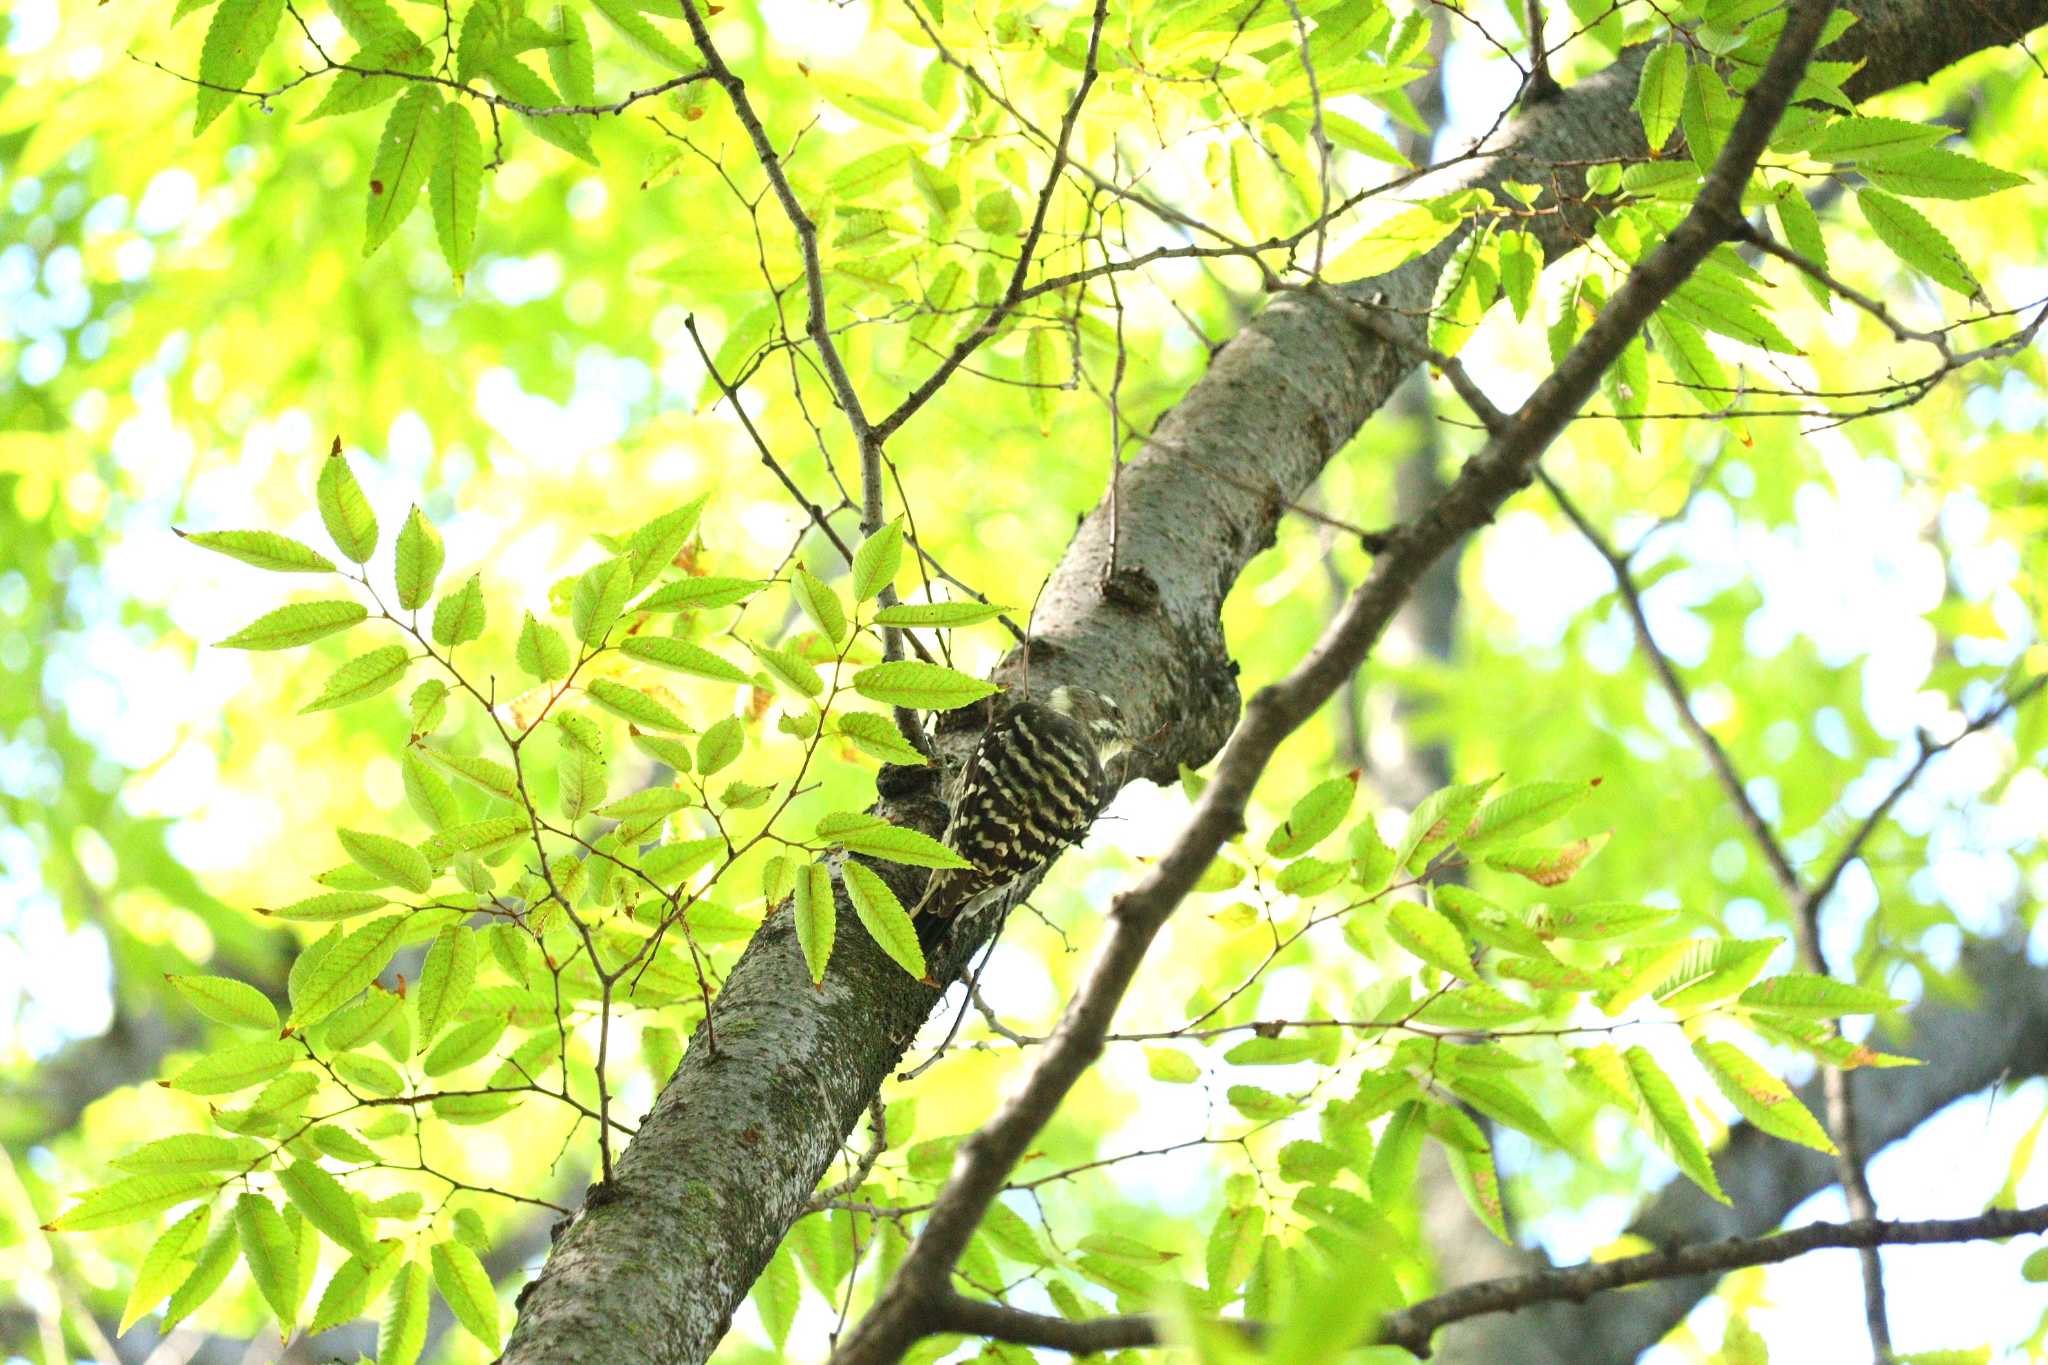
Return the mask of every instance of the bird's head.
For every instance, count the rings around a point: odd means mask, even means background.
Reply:
[[[1047,705],[1053,710],[1075,721],[1089,734],[1102,761],[1106,762],[1127,744],[1125,721],[1118,704],[1106,695],[1089,688],[1063,685],[1055,688],[1048,696]]]

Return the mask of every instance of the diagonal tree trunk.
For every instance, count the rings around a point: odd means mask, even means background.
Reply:
[[[838,945],[822,991],[811,990],[788,915],[772,916],[740,959],[684,1060],[618,1162],[613,1186],[594,1194],[526,1293],[506,1361],[702,1361],[936,1000],[885,959],[841,900]],[[1101,505],[1081,525],[1040,601],[1031,662],[1033,688],[1080,682],[1117,696],[1136,733],[1154,735],[1146,756],[1122,776],[1171,780],[1179,763],[1199,765],[1214,753],[1237,720],[1239,696],[1219,617],[1223,600],[1248,560],[1272,543],[1278,516],[1414,367],[1410,353],[1359,328],[1348,308],[1308,294],[1285,294],[1226,346],[1121,477],[1113,574],[1110,511]],[[1642,152],[1642,135],[1631,107],[1643,54],[1634,51],[1508,128],[1496,153],[1469,161],[1415,189],[1422,194],[1554,175],[1568,204],[1585,191],[1576,171],[1552,167]],[[1863,20],[1826,54],[1865,62],[1850,88],[1858,97],[1923,78],[1966,53],[2012,40],[2048,19],[2048,0],[1965,0],[1973,21],[1954,23],[1949,0],[1864,0],[1850,6]],[[1456,238],[1403,268],[1344,291],[1388,306],[1388,326],[1413,334]],[[884,772],[882,814],[936,834],[945,816],[926,773]],[[1583,207],[1529,220],[1552,261],[1567,254],[1592,224]],[[993,915],[964,927],[931,965],[946,980],[995,925]],[[945,759],[957,764],[973,733],[960,719],[940,736]]]

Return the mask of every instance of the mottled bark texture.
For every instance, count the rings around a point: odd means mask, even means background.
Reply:
[[[823,991],[812,991],[786,915],[773,916],[735,966],[709,1020],[717,1048],[703,1029],[617,1164],[614,1184],[586,1204],[523,1299],[506,1361],[702,1361],[938,997],[885,960],[841,898],[838,944]],[[1150,750],[1122,776],[1162,780],[1213,755],[1236,723],[1240,699],[1220,623],[1221,603],[1249,559],[1272,543],[1279,516],[1414,367],[1414,357],[1358,326],[1350,308],[1311,294],[1284,294],[1227,345],[1120,478],[1113,567],[1108,501],[1087,516],[1042,595],[1029,668],[1032,689],[1079,682],[1116,696]],[[1523,179],[1555,183],[1568,200],[1584,191],[1577,172],[1553,165],[1642,153],[1641,131],[1630,108],[1642,54],[1633,52],[1506,129],[1494,154],[1463,162],[1411,191],[1417,195]],[[2048,0],[1966,0],[1973,22],[1957,25],[1950,0],[1862,0],[1859,23],[1824,56],[1866,60],[1857,88],[1866,94],[1923,78],[1966,52],[2003,43],[2048,20]],[[1388,275],[1344,287],[1350,298],[1384,304],[1383,327],[1414,336],[1452,242]],[[944,820],[928,775],[894,770],[883,774],[881,814],[937,834]],[[1592,224],[1582,210],[1529,219],[1551,261],[1566,255]],[[932,966],[946,981],[995,926],[994,915],[961,925]],[[973,739],[974,716],[957,712],[941,730],[942,760],[956,765]],[[877,868],[909,896],[923,875],[886,865]],[[1003,682],[1021,678],[1019,658],[996,671]]]

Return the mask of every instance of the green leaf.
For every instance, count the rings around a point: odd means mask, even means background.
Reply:
[[[903,735],[891,717],[873,712],[848,712],[836,716],[834,723],[836,730],[863,752],[884,762],[904,766],[923,766],[929,761]]]
[[[398,535],[395,548],[394,576],[398,604],[403,610],[416,611],[430,600],[433,587],[445,560],[445,552],[440,534],[415,505],[411,509]],[[460,112],[455,105],[450,110]]]
[[[251,650],[275,650],[307,644],[355,625],[367,617],[367,609],[358,603],[338,600],[292,603],[266,614],[234,634],[218,642],[218,647]]]
[[[337,837],[348,856],[358,865],[389,883],[395,883],[417,894],[426,893],[433,879],[433,870],[426,856],[413,846],[390,836],[375,833],[342,829],[337,831]]]
[[[968,706],[999,690],[995,685],[942,666],[911,660],[902,660],[877,664],[861,670],[852,680],[853,689],[864,697],[883,704],[904,706],[924,710],[952,710]]]
[[[801,869],[795,879],[792,894],[792,904],[795,932],[814,986],[822,982],[832,951],[836,934],[836,912],[829,869],[822,863],[813,862]]]
[[[437,764],[490,794],[515,803],[520,801],[518,774],[509,766],[475,755],[464,755],[422,745],[417,750]]]
[[[318,1150],[325,1154],[350,1163],[371,1163],[379,1160],[378,1153],[351,1131],[336,1124],[319,1124],[310,1130],[308,1136]]]
[[[285,573],[333,572],[335,567],[332,561],[298,541],[269,531],[220,531],[216,532],[178,533],[187,543],[222,554],[263,570]]]
[[[429,1296],[427,1271],[417,1261],[405,1263],[392,1287],[385,1316],[378,1337],[377,1365],[414,1365],[423,1349],[428,1325]]]
[[[705,499],[700,498],[653,519],[636,529],[628,538],[625,549],[631,573],[629,594],[643,591],[665,570],[671,567],[698,525]]]
[[[236,96],[232,92],[249,84],[263,53],[273,41],[284,12],[284,0],[222,0],[213,15],[202,49],[198,74],[199,85],[193,132],[195,138],[210,125]]]
[[[865,602],[877,596],[893,583],[901,563],[904,534],[902,517],[893,520],[863,541],[856,551],[852,565],[852,592],[856,602]]]
[[[205,1017],[234,1027],[276,1031],[279,1022],[275,1007],[261,992],[246,983],[226,977],[167,974],[166,979]]]
[[[1000,605],[964,601],[958,602],[895,605],[877,610],[874,620],[879,625],[920,626],[938,628],[952,628],[973,625],[997,618],[1009,609]]]
[[[564,4],[554,7],[551,24],[558,41],[547,48],[550,74],[566,103],[587,105],[595,103],[594,64],[591,40],[582,19],[571,5]]]
[[[416,206],[435,156],[437,118],[442,99],[432,85],[417,84],[405,91],[391,108],[372,163],[368,184],[364,257],[370,256],[398,229]]]
[[[311,1225],[336,1244],[358,1255],[369,1255],[371,1245],[355,1202],[336,1178],[313,1161],[299,1160],[280,1168],[276,1175],[287,1197]]]
[[[379,1097],[395,1096],[405,1089],[404,1080],[394,1066],[380,1058],[364,1053],[344,1053],[332,1059],[332,1065],[337,1076],[344,1082],[358,1090]]]
[[[485,625],[486,610],[480,575],[475,573],[459,590],[444,595],[436,605],[432,627],[432,639],[444,648],[452,648],[481,638]]]
[[[1264,1238],[1265,1210],[1257,1204],[1230,1204],[1220,1211],[1206,1241],[1205,1262],[1208,1287],[1213,1294],[1225,1295],[1234,1293],[1250,1274]]]
[[[1846,115],[1833,119],[1806,148],[1817,159],[1837,162],[1858,160],[1863,157],[1928,146],[1949,136],[1953,130],[1944,126],[1915,123],[1895,118]]]
[[[463,925],[450,925],[441,931],[428,951],[419,976],[417,1047],[424,1047],[432,1043],[460,1011],[476,981],[480,952],[475,931]]]
[[[152,1244],[139,1265],[124,1307],[116,1335],[125,1336],[134,1323],[169,1295],[190,1273],[205,1244],[210,1220],[210,1207],[202,1203],[172,1224]]]
[[[1729,134],[1741,104],[1730,92],[1718,73],[1708,64],[1689,66],[1681,109],[1680,120],[1692,158],[1703,175],[1709,172]]]
[[[696,759],[696,771],[703,776],[710,776],[721,770],[739,757],[744,745],[744,726],[737,717],[728,717],[707,728],[700,739]]]
[[[346,558],[358,564],[366,564],[376,549],[378,530],[375,514],[346,461],[338,436],[330,453],[322,465],[316,486],[316,500],[322,520],[330,536]]]
[[[285,1217],[269,1199],[251,1192],[239,1195],[234,1208],[234,1219],[244,1258],[260,1291],[272,1310],[286,1337],[295,1321],[303,1288],[299,1272],[298,1241]]]
[[[397,951],[408,916],[400,913],[375,920],[345,935],[322,957],[295,997],[289,1026],[301,1030],[327,1017],[374,982]]]
[[[166,1083],[172,1088],[198,1095],[215,1095],[235,1092],[267,1081],[288,1069],[301,1053],[291,1042],[272,1040],[235,1046],[209,1052]]]
[[[1904,1002],[1892,998],[1883,991],[1812,974],[1788,973],[1756,984],[1743,991],[1737,1001],[1742,1006],[1779,1013],[1819,1018],[1835,1017],[1847,1014],[1879,1013],[1901,1008]]]
[[[918,831],[894,825],[878,816],[834,811],[822,816],[817,823],[816,838],[839,844],[851,852],[907,865],[931,868],[970,868],[971,864],[939,840]]]
[[[318,1045],[328,1052],[348,1051],[377,1038],[402,1016],[404,1002],[396,993],[372,986],[363,1000],[339,1010],[328,1018],[319,1030]]]
[[[644,56],[681,74],[690,74],[701,69],[704,64],[678,46],[646,19],[632,0],[591,0],[592,6],[629,45]]]
[[[1817,213],[1796,186],[1788,184],[1777,187],[1770,200],[1770,206],[1777,219],[1780,233],[1787,246],[1814,266],[1826,271],[1828,258],[1823,234]],[[1825,308],[1831,303],[1831,292],[1827,286],[1802,271],[1795,271],[1796,276],[1813,299]]]
[[[487,1056],[507,1029],[507,1020],[494,1017],[476,1020],[457,1026],[430,1049],[423,1063],[423,1068],[428,1077],[438,1077],[466,1066]]]
[[[486,857],[529,836],[532,828],[527,816],[520,815],[496,816],[452,826],[430,837],[419,845],[434,866],[444,865],[465,854]]]
[[[357,1319],[372,1296],[383,1288],[396,1273],[402,1261],[401,1249],[395,1240],[375,1243],[370,1258],[352,1258],[338,1268],[321,1296],[307,1331],[316,1335]]]
[[[1226,1093],[1227,1102],[1242,1116],[1256,1122],[1267,1122],[1289,1117],[1300,1109],[1300,1101],[1256,1087],[1239,1085],[1229,1087]]]
[[[470,113],[458,102],[449,102],[433,116],[434,163],[429,182],[429,196],[439,244],[459,292],[462,286],[473,254],[481,193],[484,161],[482,145]]]
[[[1717,1202],[1730,1203],[1719,1184],[1705,1148],[1678,1089],[1646,1050],[1636,1045],[1623,1054],[1629,1082],[1637,1104],[1638,1118],[1684,1173]]]
[[[1538,782],[1511,789],[1478,809],[1470,827],[1459,840],[1460,847],[1472,852],[1520,838],[1560,818],[1583,801],[1599,783],[1600,779],[1577,782]]]
[[[1721,1091],[1743,1116],[1761,1131],[1832,1156],[1836,1150],[1823,1127],[1786,1084],[1731,1043],[1695,1040],[1692,1050]]]
[[[1505,1224],[1504,1205],[1498,1176],[1491,1151],[1472,1152],[1455,1146],[1445,1146],[1444,1152],[1454,1180],[1468,1204],[1486,1227],[1504,1244],[1514,1245]]]
[[[850,625],[846,612],[834,589],[806,569],[798,567],[791,573],[790,586],[793,599],[804,613],[829,640],[837,644],[846,638]]]
[[[2021,1267],[2021,1278],[2027,1282],[2036,1283],[2048,1283],[2048,1247],[2041,1247],[2030,1253],[2023,1261]]]
[[[1684,48],[1677,41],[1667,41],[1653,48],[1643,64],[1635,105],[1645,131],[1647,144],[1653,155],[1663,151],[1678,123],[1687,84],[1688,63]]]
[[[343,919],[381,908],[390,903],[389,898],[376,892],[335,891],[317,895],[273,909],[259,910],[262,914],[285,920],[304,922],[322,922]]]
[[[1858,207],[1880,240],[1904,262],[1946,288],[1970,298],[1980,297],[1983,289],[1948,238],[1920,212],[1903,201],[1876,189],[1864,189],[1856,195]]]
[[[645,729],[688,734],[692,728],[669,708],[644,692],[607,679],[595,679],[588,684],[588,694],[599,706]]]
[[[1199,1064],[1179,1050],[1165,1047],[1146,1047],[1145,1052],[1148,1074],[1152,1079],[1171,1084],[1191,1084],[1199,1081],[1202,1074]]]
[[[1319,783],[1295,803],[1285,822],[1271,834],[1267,844],[1267,854],[1280,858],[1292,858],[1308,852],[1341,824],[1355,795],[1360,774],[1355,770],[1349,774]]]
[[[635,610],[655,612],[666,611],[706,610],[735,604],[751,596],[766,585],[766,580],[707,576],[683,579],[664,585],[635,605]]]
[[[488,1274],[473,1250],[459,1241],[436,1242],[431,1251],[433,1281],[456,1318],[494,1356],[499,1350],[502,1338],[498,1303]]]
[[[735,665],[709,650],[682,640],[666,637],[635,636],[624,641],[619,648],[630,658],[668,670],[725,683],[749,686],[751,679]]]
[[[1477,976],[1463,938],[1456,926],[1441,913],[1419,902],[1403,901],[1394,905],[1389,912],[1387,927],[1389,935],[1401,946],[1418,958],[1464,980],[1477,981]]]
[[[665,887],[678,884],[711,863],[726,847],[725,839],[716,835],[666,844],[649,851],[641,858],[641,870],[648,878]]]
[[[558,791],[563,813],[572,823],[604,800],[608,779],[608,761],[602,731],[588,716],[559,711],[554,718],[560,734],[561,753],[557,771]]]
[[[535,107],[551,107],[561,102],[548,83],[524,65],[508,56],[491,62],[484,71],[499,92],[520,103]],[[594,166],[598,165],[581,121],[565,114],[537,117],[520,114],[521,122],[543,140]]]
[[[139,1172],[164,1172],[245,1171],[261,1166],[267,1157],[267,1148],[261,1143],[250,1139],[228,1138],[210,1134],[187,1133],[155,1140],[113,1159],[112,1164],[121,1169]]]
[[[632,590],[631,566],[624,557],[603,561],[587,570],[577,580],[572,600],[571,627],[578,639],[593,647],[600,645],[621,614]]]
[[[515,652],[515,660],[522,670],[545,682],[567,676],[574,662],[567,643],[558,631],[536,619],[529,610],[525,616]]]
[[[1530,927],[1543,939],[1596,940],[1623,936],[1650,927],[1665,924],[1677,914],[1676,910],[1666,907],[1620,903],[1591,903],[1577,906],[1543,906],[1531,916]]]
[[[1739,992],[1753,980],[1783,940],[1774,938],[1755,941],[1708,939],[1694,941],[1678,969],[1657,986],[1659,1002],[1676,1013],[1708,1006]]]
[[[860,921],[884,952],[918,980],[927,980],[928,974],[923,952],[910,916],[886,882],[870,868],[850,858],[841,863],[841,876],[851,903]]]
[[[1943,148],[1923,147],[1869,157],[1858,162],[1857,169],[1882,190],[1910,197],[1958,200],[1971,199],[2028,184],[2028,178]]]
[[[408,702],[412,733],[415,738],[429,734],[437,729],[446,712],[446,701],[449,690],[448,685],[439,678],[429,678],[414,689]]]
[[[231,1225],[217,1231],[189,1275],[173,1293],[165,1311],[162,1328],[166,1333],[205,1302],[218,1289],[240,1258],[240,1241]]]
[[[748,647],[762,667],[777,681],[804,698],[815,698],[823,694],[824,688],[815,665],[789,650],[777,648],[750,641]]]
[[[1717,410],[1732,400],[1734,395],[1724,368],[1699,328],[1668,305],[1650,318],[1648,328],[1658,353],[1669,367],[1688,400],[1703,411]]]
[[[1462,836],[1495,778],[1478,783],[1447,786],[1426,797],[1412,812],[1405,835],[1395,854],[1395,867],[1419,870],[1440,851]]]
[[[391,645],[378,648],[348,661],[330,675],[321,693],[299,713],[306,714],[349,705],[379,694],[397,684],[404,675],[412,659],[404,645]]]
[[[194,1171],[152,1172],[126,1177],[88,1192],[67,1212],[45,1225],[45,1230],[67,1232],[89,1231],[120,1226],[145,1219],[185,1201],[211,1193],[221,1182],[217,1175]]]

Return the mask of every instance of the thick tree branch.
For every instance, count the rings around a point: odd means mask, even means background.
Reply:
[[[1426,514],[1396,530],[1367,578],[1300,665],[1250,699],[1183,831],[1145,876],[1112,903],[1112,932],[1021,1088],[958,1150],[951,1177],[889,1286],[833,1359],[846,1365],[888,1365],[926,1331],[927,1305],[946,1290],[952,1268],[1010,1172],[1102,1049],[1112,1021],[1154,938],[1230,838],[1241,830],[1254,787],[1282,741],[1314,715],[1360,665],[1428,566],[1462,537],[1490,521],[1500,505],[1530,481],[1537,459],[1593,393],[1600,377],[1661,303],[1683,284],[1702,260],[1739,228],[1742,192],[1807,65],[1833,0],[1796,0],[1766,68],[1753,86],[1692,210],[1632,272],[1556,368]]]

